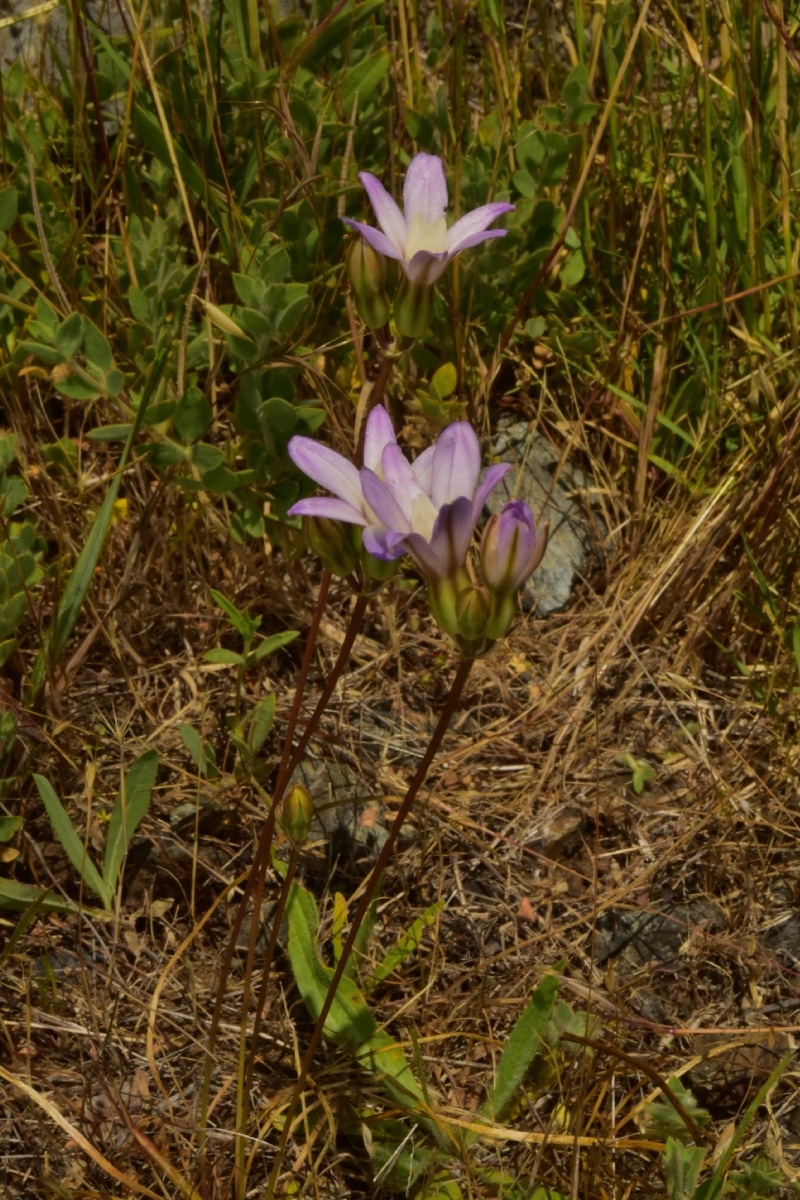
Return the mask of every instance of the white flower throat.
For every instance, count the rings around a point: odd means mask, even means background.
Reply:
[[[447,246],[447,224],[445,216],[442,214],[430,222],[421,214],[416,214],[408,224],[407,229],[405,247],[405,255],[406,261],[410,261],[417,252],[422,251],[437,254],[446,252]]]

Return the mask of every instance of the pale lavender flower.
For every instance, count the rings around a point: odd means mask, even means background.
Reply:
[[[448,201],[447,187],[442,161],[438,156],[420,153],[410,161],[404,184],[404,214],[378,179],[368,172],[360,173],[359,178],[367,193],[381,229],[344,217],[346,224],[357,230],[376,251],[398,261],[409,280],[414,283],[433,284],[444,272],[450,261],[463,251],[488,239],[505,236],[505,229],[488,230],[488,226],[500,215],[514,210],[514,206],[504,202],[496,202],[477,208],[459,219],[448,229],[445,213]]]
[[[380,404],[370,412],[365,430],[364,465],[359,471],[349,460],[312,439],[296,436],[289,441],[288,452],[298,468],[334,496],[303,499],[292,506],[288,514],[322,516],[362,526],[364,548],[378,558],[389,562],[409,552],[430,579],[450,578],[463,567],[476,522],[490,493],[511,466],[505,462],[489,467],[481,480],[479,442],[468,422],[454,422],[413,462],[408,461],[398,444],[389,415]]]
[[[506,593],[515,592],[527,579],[539,564],[546,548],[548,531],[546,526],[537,534],[532,513],[528,505],[520,500],[512,500],[506,504],[499,514],[495,514],[487,521],[481,544],[481,569],[484,582],[493,592]]]

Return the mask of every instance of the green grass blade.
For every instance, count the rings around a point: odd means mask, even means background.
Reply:
[[[167,360],[167,349],[162,349],[155,358],[127,441],[122,453],[119,466],[67,582],[52,625],[46,633],[35,662],[26,694],[26,704],[33,704],[44,681],[48,658],[57,661],[63,651],[80,613],[106,540],[124,469],[128,461],[150,400],[159,381]]]
[[[123,785],[115,799],[111,815],[106,843],[103,876],[106,884],[112,894],[116,887],[122,862],[135,832],[149,806],[158,768],[159,758],[157,750],[147,750],[137,759],[126,774]]]
[[[106,908],[110,909],[113,895],[91,860],[67,813],[49,781],[39,774],[34,774],[33,777],[53,828],[66,854],[86,885],[99,897]]]

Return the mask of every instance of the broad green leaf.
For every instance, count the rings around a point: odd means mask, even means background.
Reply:
[[[434,374],[431,380],[431,387],[438,397],[443,400],[450,396],[455,390],[457,382],[457,374],[456,369],[453,363],[448,362],[442,365]]]
[[[80,313],[74,312],[59,327],[55,336],[55,345],[65,359],[71,359],[79,349],[83,338],[83,322]]]
[[[264,639],[252,653],[248,657],[248,663],[255,661],[259,661],[265,657],[293,641],[298,637],[298,631],[287,631],[273,635]]]
[[[210,405],[201,391],[195,387],[191,387],[175,405],[173,417],[175,427],[182,438],[187,442],[193,442],[205,432],[211,422],[212,416]]]
[[[664,1171],[667,1182],[667,1195],[670,1200],[690,1200],[695,1194],[698,1175],[707,1153],[702,1147],[688,1146],[670,1136],[666,1143],[663,1159]]]
[[[75,906],[70,903],[48,893],[43,889],[36,886],[8,879],[0,879],[0,909],[24,910],[35,904],[40,903],[41,910],[64,913],[75,912]]]
[[[123,785],[116,797],[112,809],[106,841],[103,875],[105,882],[113,895],[116,886],[122,862],[135,832],[150,805],[152,789],[155,782],[159,759],[158,752],[153,749],[144,752],[132,765],[124,777]]]
[[[22,816],[0,816],[0,843],[6,843],[10,841],[22,825],[23,821]]]
[[[221,647],[216,647],[206,652],[203,656],[203,661],[211,664],[222,665],[230,665],[243,666],[245,661],[242,655],[230,650],[225,649]]]
[[[99,896],[106,909],[111,909],[113,893],[97,871],[60,800],[48,780],[39,774],[34,774],[33,777],[53,828],[67,856],[87,886]]]
[[[481,1115],[492,1121],[501,1121],[512,1103],[528,1069],[543,1047],[545,1032],[553,1010],[559,983],[557,974],[547,974],[535,990],[528,1004],[509,1034],[497,1070],[495,1082],[491,1092],[481,1111]]]
[[[368,100],[387,74],[391,65],[391,59],[387,50],[381,50],[364,59],[348,71],[340,88],[340,93],[347,112],[351,110],[357,94],[360,108]]]

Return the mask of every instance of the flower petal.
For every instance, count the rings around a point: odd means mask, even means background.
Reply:
[[[449,259],[447,252],[435,253],[421,249],[415,253],[409,261],[402,264],[406,274],[412,282],[419,283],[434,284],[446,269]]]
[[[505,237],[509,230],[499,229],[497,230],[490,230],[474,234],[461,240],[458,246],[454,249],[449,251],[448,256],[448,262],[465,250],[491,239]]]
[[[440,435],[435,445],[435,454],[432,466],[432,477],[431,498],[434,504],[438,508],[461,497],[468,497],[471,505],[478,481],[480,472],[480,448],[476,434],[468,422],[462,421],[449,425]]]
[[[376,177],[369,172],[360,172],[359,179],[366,191],[380,226],[397,252],[393,257],[402,258],[406,237],[406,222],[396,202]]]
[[[367,526],[362,536],[364,548],[375,557],[384,561],[392,561],[407,553],[404,536],[382,526]]]
[[[404,184],[404,212],[406,225],[410,223],[416,215],[421,215],[426,223],[432,223],[446,211],[448,201],[447,186],[442,161],[439,157],[420,152],[412,160],[408,168]]]
[[[437,578],[453,575],[465,562],[474,527],[471,499],[463,496],[453,502],[442,507],[436,520],[431,540],[427,541],[418,534],[409,534],[405,540],[408,550],[426,573]]]
[[[432,483],[432,471],[435,452],[435,442],[423,451],[414,461],[410,466],[421,488],[426,494],[430,495]]]
[[[396,435],[390,418],[383,405],[378,405],[369,412],[366,423],[364,445],[364,466],[375,471],[380,464],[383,451],[386,446],[396,442]]]
[[[494,202],[478,208],[466,214],[453,224],[447,232],[447,249],[452,255],[467,247],[461,243],[488,229],[491,222],[504,213],[514,211],[514,205],[503,202]],[[493,232],[493,236],[507,232],[498,230]],[[478,244],[470,241],[469,245]]]
[[[381,461],[382,478],[404,512],[410,516],[414,499],[422,490],[412,468],[400,447],[395,443],[389,443],[384,448]]]
[[[313,439],[296,435],[289,440],[288,452],[296,466],[315,482],[354,507],[357,511],[363,511],[363,496],[359,474],[355,466],[341,455]]]
[[[366,467],[361,469],[360,476],[364,498],[377,519],[390,530],[403,534],[409,532],[411,528],[410,518],[404,511],[390,490],[374,471]]]
[[[344,223],[361,234],[368,243],[377,251],[385,256],[402,260],[403,255],[397,251],[392,241],[381,231],[364,223],[347,218],[341,218]]]
[[[331,497],[311,497],[296,502],[288,511],[289,516],[317,516],[359,525],[367,525],[367,519],[363,512],[356,509],[346,501]]]
[[[500,481],[512,467],[512,463],[497,463],[487,469],[481,482],[474,494],[473,503],[476,521],[488,498],[488,497]]]

